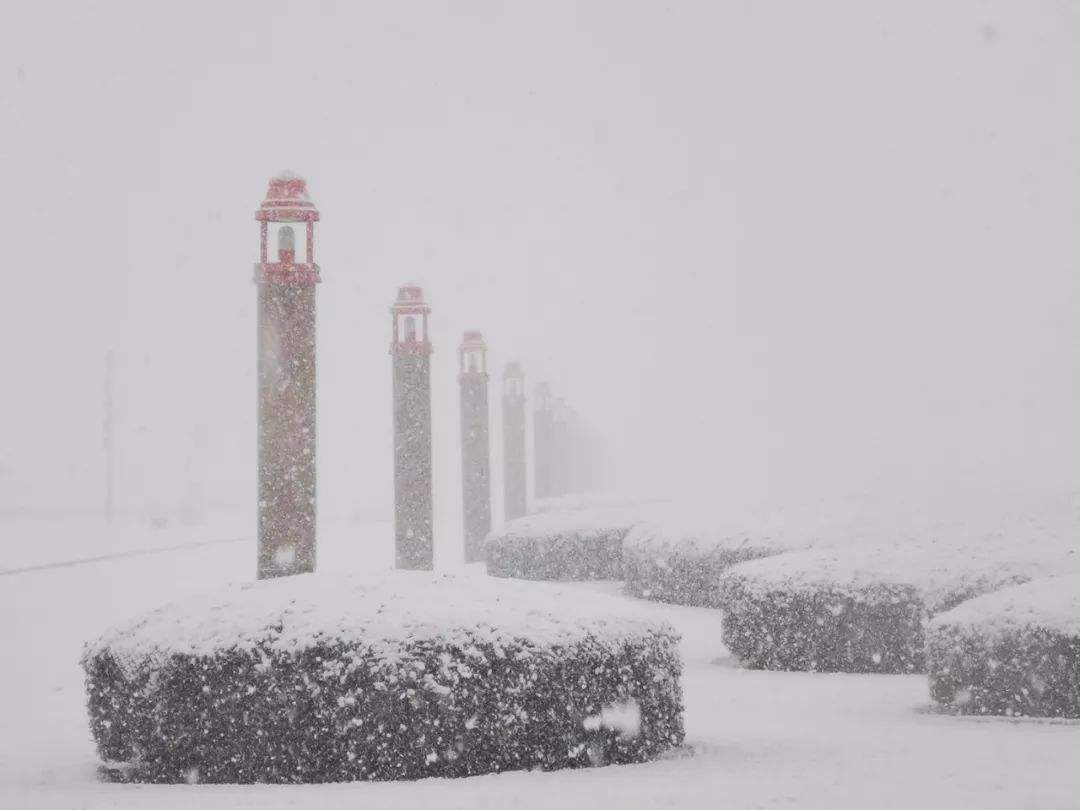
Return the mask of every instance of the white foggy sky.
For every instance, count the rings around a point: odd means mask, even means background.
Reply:
[[[254,502],[254,213],[272,173],[287,167],[303,175],[323,216],[317,239],[324,281],[318,292],[320,509],[390,513],[389,302],[403,281],[421,282],[433,307],[438,504],[458,506],[455,349],[463,329],[483,329],[497,374],[509,356],[522,360],[531,385],[546,378],[591,420],[604,423],[619,454],[626,486],[692,489],[721,504],[725,498],[790,498],[868,490],[906,493],[1059,489],[1080,481],[1077,245],[1080,241],[1080,5],[1074,2],[498,3],[86,3],[20,8],[0,35],[0,118],[8,265],[0,309],[4,440],[0,450],[0,510],[101,503],[102,368],[109,345],[121,356],[120,499],[125,506],[176,505],[196,481],[207,498],[245,507]]]

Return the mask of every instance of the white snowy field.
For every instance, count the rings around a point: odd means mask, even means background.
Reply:
[[[222,531],[221,542],[207,542],[206,530],[169,529],[169,542],[157,543],[152,553],[136,553],[108,532],[69,521],[71,535],[81,537],[71,558],[117,554],[99,561],[0,574],[1,648],[0,685],[0,808],[190,807],[329,808],[465,807],[470,808],[674,807],[679,808],[955,808],[1076,808],[1080,802],[1080,722],[961,719],[931,712],[924,676],[876,676],[751,672],[735,667],[721,642],[718,612],[648,603],[648,609],[668,617],[683,633],[687,747],[680,754],[653,764],[550,773],[511,773],[458,780],[306,786],[163,786],[106,784],[96,779],[95,755],[86,723],[79,655],[83,642],[96,636],[110,623],[162,602],[226,582],[253,576],[253,542]],[[353,569],[361,557],[389,562],[390,528],[385,524],[323,526],[319,560],[323,571]],[[8,524],[2,524],[5,549],[21,545]],[[619,592],[616,582],[569,585]],[[59,552],[38,548],[37,559],[56,564]],[[24,564],[36,554],[22,550]],[[0,572],[23,566],[2,564]]]
[[[67,517],[28,517],[0,519],[0,536],[3,540],[0,574],[34,568],[60,566],[104,558],[146,554],[181,546],[241,541],[250,531],[250,513],[228,513],[215,516],[209,524],[194,526],[163,522],[155,526],[149,520],[130,516],[119,517],[113,524],[106,524],[104,520]]]

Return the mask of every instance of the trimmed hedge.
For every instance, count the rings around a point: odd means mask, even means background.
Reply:
[[[90,724],[100,755],[113,778],[145,782],[296,783],[462,776],[524,768],[550,769],[648,761],[684,739],[677,636],[669,626],[620,614],[618,601],[600,595],[562,594],[545,586],[402,572],[375,584],[307,575],[281,579],[169,606],[110,632],[84,652]],[[604,721],[610,714],[633,717],[633,727]],[[558,605],[558,619],[546,615],[546,605]]]
[[[757,590],[736,576],[724,580],[721,589],[721,601],[724,611],[721,622],[724,643],[746,667],[762,669],[865,673],[872,672],[899,673],[921,671],[924,665],[923,644],[923,603],[911,586],[876,585],[855,594],[826,589],[809,592],[781,589]]]
[[[622,571],[628,593],[636,597],[677,604],[715,608],[720,606],[719,576],[727,569],[735,564],[783,552],[786,548],[778,540],[744,531],[717,529],[689,528],[666,522],[639,523],[627,535],[623,543]]]
[[[748,667],[773,669],[900,673],[925,671],[925,625],[929,618],[975,596],[1032,579],[1039,566],[1024,561],[957,549],[820,548],[735,565],[720,577],[719,604],[725,612],[722,623],[725,644]]]
[[[1080,717],[1080,577],[1074,575],[1050,580],[1040,580],[975,599],[935,618],[929,626],[927,648],[930,694],[934,701],[960,714],[982,714],[1043,717]]]
[[[498,577],[537,580],[560,580],[564,581],[618,579],[622,576],[623,540],[636,521],[635,516],[619,510],[581,510],[529,516],[510,521],[489,535],[485,544],[485,557],[488,574]]]

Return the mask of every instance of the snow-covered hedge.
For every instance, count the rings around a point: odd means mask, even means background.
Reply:
[[[631,509],[580,509],[531,515],[510,521],[489,535],[484,546],[488,573],[494,576],[538,580],[566,580],[620,579],[622,568],[623,539],[641,516],[639,511]]]
[[[623,544],[623,574],[628,592],[635,596],[679,604],[710,607],[719,607],[719,578],[721,573],[734,564],[779,553],[789,547],[776,533],[743,527],[721,526],[711,520],[671,515],[638,523],[627,535]]]
[[[1080,717],[1080,574],[1035,581],[976,598],[934,618],[928,627],[927,652],[931,696],[934,700],[961,713],[1057,717]]]
[[[1017,557],[1007,547],[899,543],[887,548],[823,547],[735,565],[720,577],[720,596],[725,644],[747,665],[755,668],[863,672],[922,672],[925,665],[925,625],[927,618],[950,608],[967,599],[1043,575],[1065,559],[1056,553]]]
[[[554,768],[645,761],[682,741],[683,725],[677,635],[668,625],[641,617],[632,604],[598,594],[565,594],[549,585],[396,571],[379,578],[332,578],[309,574],[255,583],[168,605],[108,631],[83,651],[91,729],[103,762],[117,778],[156,782],[307,782],[459,776],[522,768]]]

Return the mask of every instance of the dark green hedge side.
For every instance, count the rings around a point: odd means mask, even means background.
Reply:
[[[748,543],[735,548],[715,548],[704,554],[682,552],[678,547],[658,549],[624,543],[622,569],[627,592],[636,597],[683,605],[715,608],[720,607],[719,576],[732,565],[776,554],[780,549]]]
[[[559,580],[564,581],[620,579],[622,575],[623,540],[630,529],[629,525],[590,529],[557,531],[544,535],[514,533],[512,523],[488,537],[485,546],[485,557],[488,573],[493,576],[533,580]]]
[[[525,768],[551,769],[647,761],[683,741],[682,700],[677,636],[657,630],[612,646],[592,637],[567,647],[543,648],[525,639],[497,649],[481,638],[467,648],[418,641],[392,664],[370,647],[326,640],[294,656],[268,647],[254,651],[226,650],[209,657],[177,655],[125,674],[107,647],[84,660],[91,730],[111,778],[144,782],[295,783],[452,777]],[[640,706],[640,734],[624,737],[611,730],[587,731],[583,721],[608,705],[633,700]]]
[[[880,583],[854,595],[838,591],[771,588],[766,590],[751,587],[738,577],[726,576],[721,580],[720,605],[724,612],[722,619],[723,642],[746,667],[777,670],[900,673],[920,672],[924,666],[924,605],[914,587]]]
[[[1080,717],[1080,639],[1043,628],[1010,629],[1006,632],[982,633],[975,627],[945,623],[933,624],[927,638],[927,659],[931,697],[941,705],[959,713],[1043,717]]]

